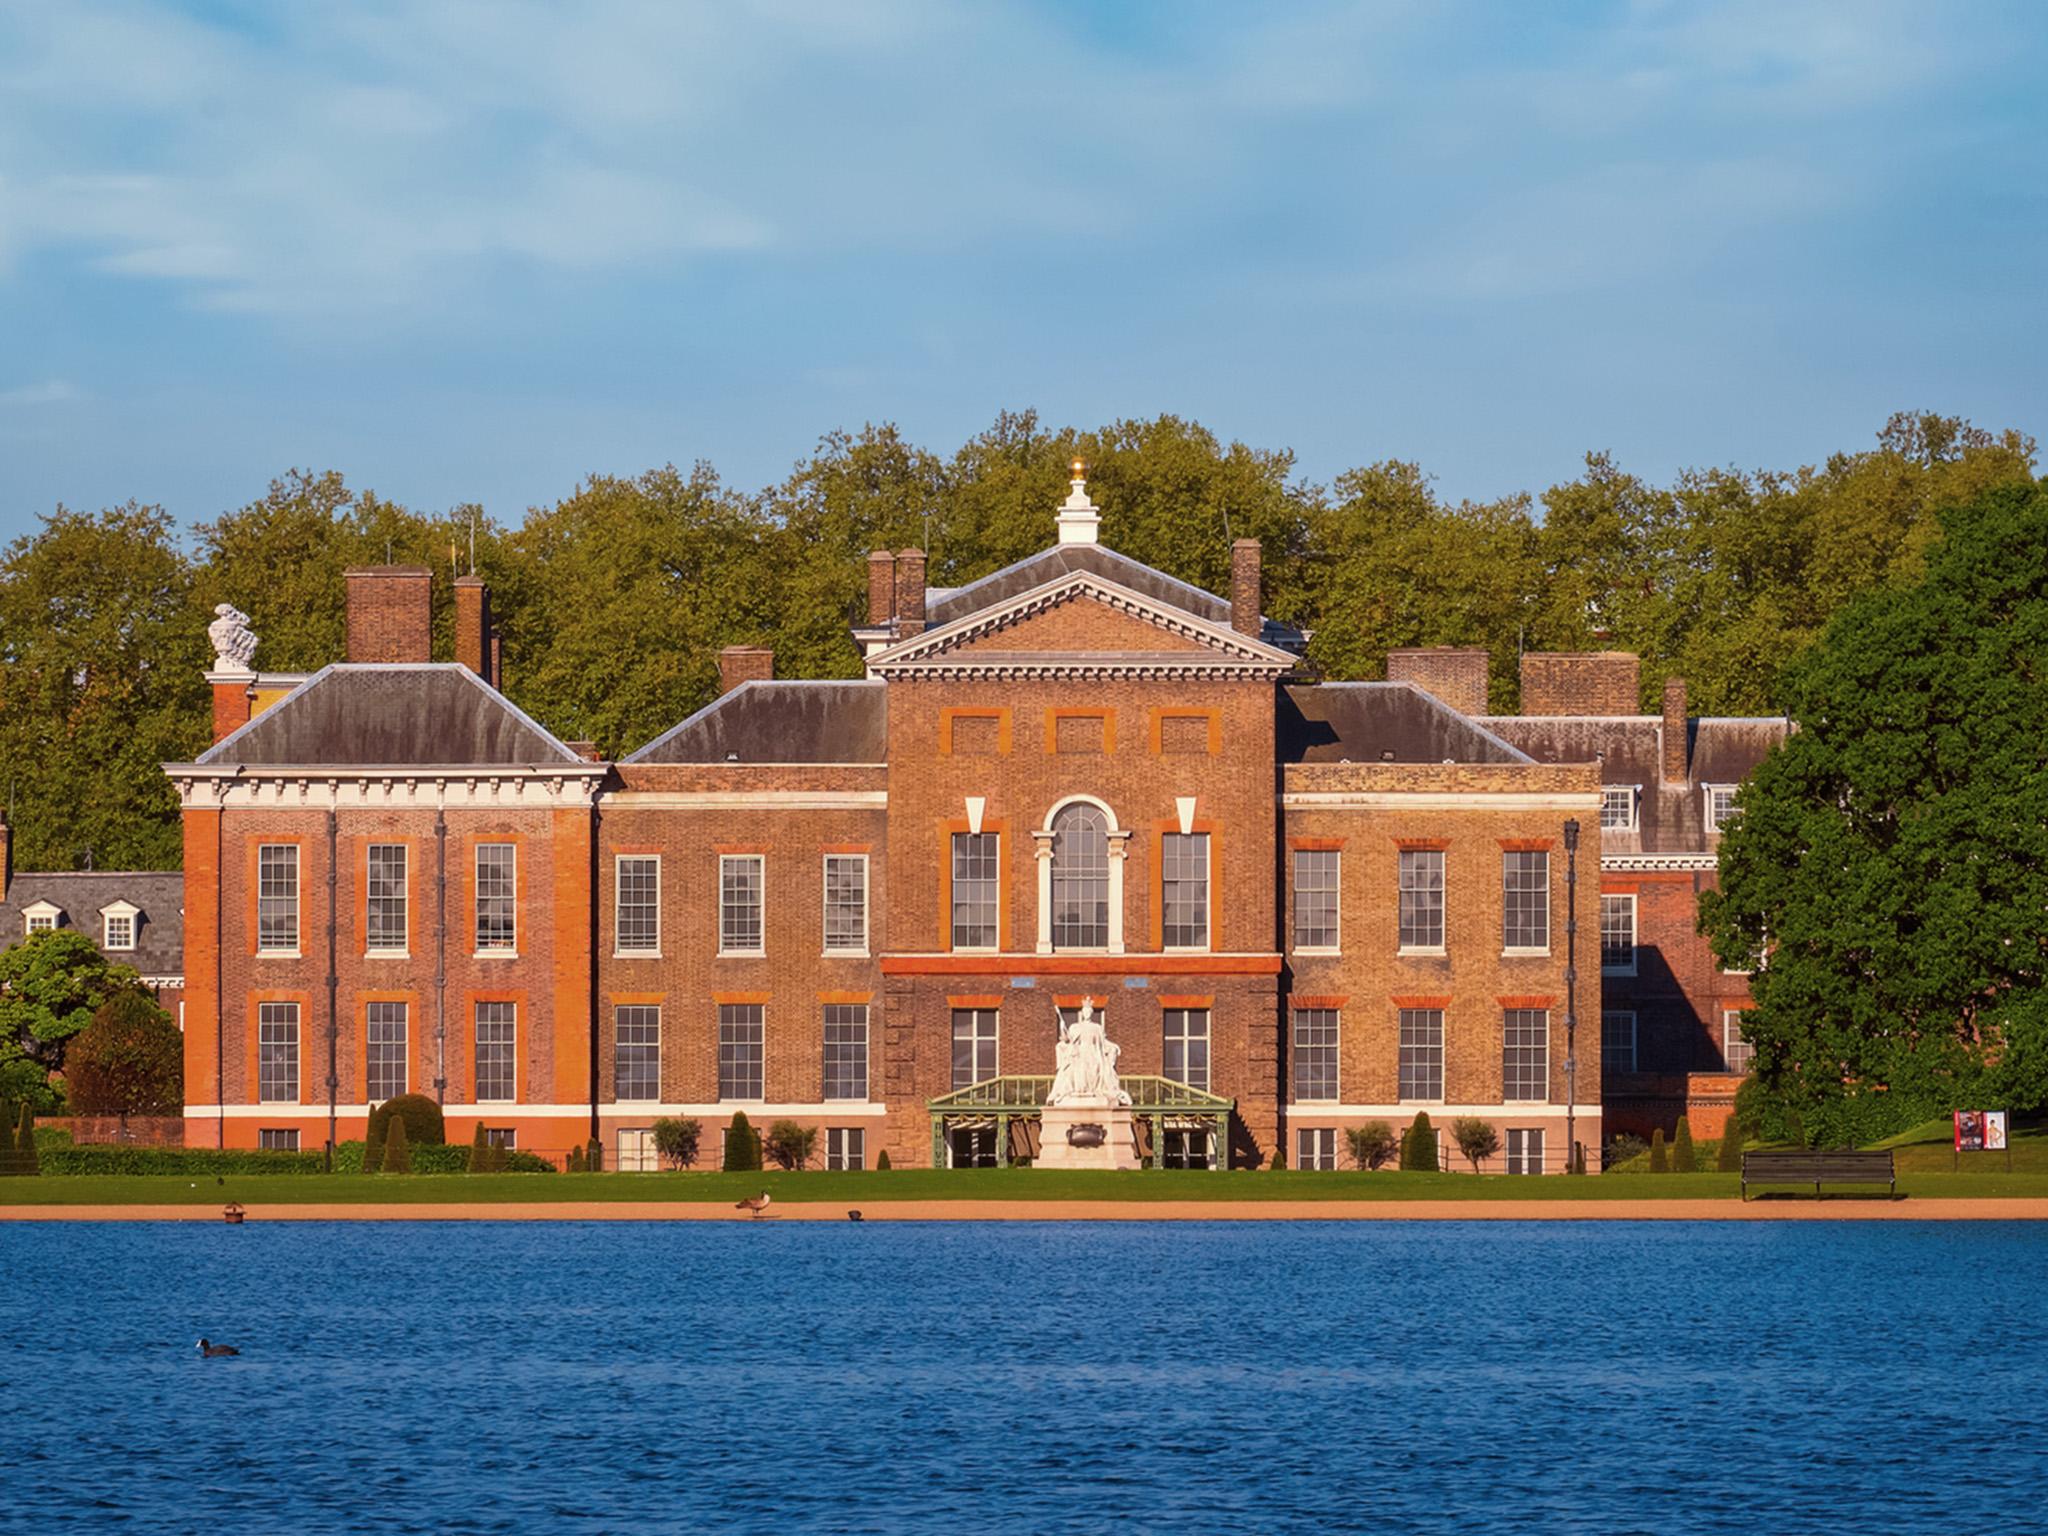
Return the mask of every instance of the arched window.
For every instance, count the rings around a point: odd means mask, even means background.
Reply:
[[[1052,822],[1052,944],[1054,949],[1103,949],[1109,946],[1110,881],[1108,823],[1100,807],[1078,802],[1061,810]]]

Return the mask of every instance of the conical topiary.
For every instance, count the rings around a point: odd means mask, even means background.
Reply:
[[[888,1151],[885,1149],[880,1152],[875,1166],[877,1171],[887,1171],[891,1169],[891,1163]]]
[[[15,1101],[0,1096],[0,1177],[19,1173],[19,1156],[11,1130],[17,1120],[18,1109]]]
[[[760,1143],[744,1111],[736,1112],[726,1134],[723,1164],[724,1171],[757,1171],[762,1168]]]
[[[410,1149],[403,1117],[394,1115],[390,1119],[384,1151],[382,1171],[390,1174],[409,1174],[411,1167]]]
[[[478,1120],[469,1150],[467,1172],[480,1173],[490,1171],[492,1162],[491,1151],[482,1122]]]
[[[1724,1127],[1716,1162],[1717,1171],[1728,1172],[1740,1172],[1744,1134],[1740,1122],[1731,1116]]]
[[[1418,1113],[1404,1137],[1401,1158],[1402,1169],[1410,1171],[1439,1171],[1436,1136],[1428,1115],[1426,1111]]]
[[[593,1136],[588,1142],[586,1157],[586,1172],[602,1172],[604,1168],[604,1153],[601,1141]]]
[[[1672,1171],[1679,1173],[1692,1173],[1698,1171],[1697,1158],[1687,1116],[1681,1115],[1677,1123],[1674,1147],[1672,1153]]]
[[[19,1174],[33,1176],[39,1174],[39,1160],[34,1133],[35,1113],[32,1103],[23,1102],[20,1112],[20,1131],[17,1145]]]
[[[569,1150],[565,1164],[566,1171],[572,1173],[581,1172],[584,1168],[584,1151],[580,1145],[574,1145]]]
[[[1660,1175],[1669,1171],[1665,1139],[1662,1128],[1658,1127],[1653,1130],[1649,1148],[1650,1172]]]

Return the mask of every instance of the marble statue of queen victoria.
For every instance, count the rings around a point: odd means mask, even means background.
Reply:
[[[1115,1068],[1121,1050],[1108,1039],[1090,1000],[1086,1000],[1071,1026],[1061,1018],[1056,1052],[1057,1072],[1045,1102],[1048,1106],[1076,1103],[1128,1106],[1132,1099],[1121,1089]]]

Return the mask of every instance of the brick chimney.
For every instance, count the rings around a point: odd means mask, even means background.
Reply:
[[[12,880],[11,828],[6,818],[4,809],[0,809],[0,901],[4,901]]]
[[[1389,681],[1410,683],[1424,689],[1450,707],[1466,715],[1488,714],[1489,653],[1483,648],[1458,648],[1440,646],[1424,648],[1401,648],[1388,652],[1387,671]]]
[[[492,626],[489,589],[483,579],[472,574],[454,580],[455,616],[455,660],[471,670],[487,683],[495,686],[497,681],[492,664],[491,647]]]
[[[1238,539],[1232,546],[1230,594],[1232,628],[1241,633],[1257,639],[1262,631],[1262,553],[1259,541],[1252,539]]]
[[[773,680],[773,650],[764,647],[744,646],[728,646],[719,653],[720,694],[730,692],[744,682]]]
[[[1526,716],[1637,716],[1641,713],[1639,659],[1634,653],[1611,651],[1594,653],[1524,653],[1521,662],[1521,713]]]
[[[498,626],[492,625],[489,632],[490,680],[493,687],[503,691],[503,647],[502,634]]]
[[[209,675],[212,691],[213,742],[218,743],[252,718],[253,696],[255,677],[215,673]]]
[[[1673,676],[1666,679],[1663,689],[1662,710],[1661,777],[1667,783],[1684,783],[1688,778],[1689,757],[1688,738],[1688,693],[1686,681],[1681,677]]]
[[[900,550],[895,559],[895,598],[898,639],[906,638],[922,633],[926,627],[926,554],[922,549]]]
[[[347,574],[347,660],[353,663],[423,663],[431,660],[432,612],[432,571],[425,566],[389,565],[348,569]]]
[[[874,550],[868,557],[868,624],[875,627],[886,625],[895,615],[895,556],[887,550]]]

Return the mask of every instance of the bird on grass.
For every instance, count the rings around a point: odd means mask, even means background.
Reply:
[[[197,1341],[196,1347],[203,1358],[237,1356],[240,1352],[235,1346],[213,1343],[203,1337]]]
[[[734,1208],[748,1211],[752,1217],[758,1217],[765,1213],[771,1203],[771,1195],[765,1191],[758,1196],[745,1198],[737,1202]]]

